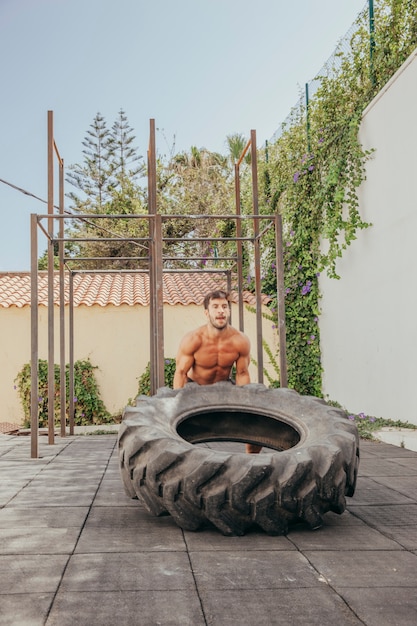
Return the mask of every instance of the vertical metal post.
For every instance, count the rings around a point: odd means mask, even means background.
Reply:
[[[160,339],[158,322],[160,314],[158,300],[158,262],[157,258],[158,254],[157,229],[155,216],[157,211],[156,202],[156,154],[155,131],[155,119],[150,119],[150,134],[148,154],[148,212],[151,218],[149,221],[150,239],[151,238],[149,255],[150,259],[149,270],[150,314],[150,371],[151,395],[155,394],[158,388],[160,381],[160,358],[159,339]]]
[[[311,152],[310,130],[310,126],[309,105],[309,87],[308,83],[305,83],[305,94],[306,116],[306,128],[307,148],[307,152],[309,156]]]
[[[54,248],[53,244],[54,230],[53,210],[54,190],[54,149],[53,126],[53,112],[48,110],[48,147],[47,151],[48,155],[48,198],[47,202],[48,210],[48,231],[49,238],[48,245],[48,443],[53,445],[54,441],[55,414],[54,416],[55,390],[54,343]]]
[[[59,236],[60,240],[59,245],[59,309],[60,313],[59,317],[60,327],[60,431],[61,437],[65,437],[66,433],[66,379],[65,356],[65,286],[64,263],[64,219],[59,219]],[[59,173],[59,210],[61,216],[64,212],[64,163],[61,159]]]
[[[240,217],[241,213],[240,186],[240,174],[239,165],[235,163],[235,202],[237,219],[236,220],[237,253],[237,269],[238,291],[239,328],[242,333],[244,329],[243,293],[243,243],[240,239],[242,236],[242,225]]]
[[[38,412],[39,408],[38,399],[39,390],[38,379],[38,264],[37,217],[34,213],[31,216],[31,233],[30,237],[31,243],[31,395],[30,399],[31,433],[31,458],[38,458],[38,435],[39,423]]]
[[[156,345],[156,362],[155,366],[156,374],[155,380],[156,384],[156,390],[160,387],[164,386],[165,380],[164,349],[163,316],[163,278],[162,255],[162,220],[161,215],[156,213],[154,221],[154,233],[155,237],[154,256],[154,275],[155,279],[154,286],[155,299]]]
[[[254,255],[255,273],[256,307],[257,346],[258,383],[263,383],[263,357],[262,334],[262,315],[261,284],[261,263],[260,252],[259,229],[259,220],[255,217],[254,220]],[[256,131],[251,129],[251,155],[252,177],[252,197],[253,211],[254,217],[259,215],[258,198],[258,185],[257,164]]]
[[[287,361],[286,350],[286,330],[285,307],[284,269],[283,256],[282,216],[278,213],[275,218],[276,257],[277,294],[277,306],[278,324],[279,346],[280,378],[280,387],[288,387]]]
[[[374,23],[374,7],[373,0],[369,0],[369,29],[370,51],[370,79],[373,86],[375,85],[374,64],[375,38],[374,29],[375,26]]]
[[[73,276],[73,272],[69,271],[69,276],[69,434],[74,435],[74,418],[75,414],[74,405],[74,295]]]

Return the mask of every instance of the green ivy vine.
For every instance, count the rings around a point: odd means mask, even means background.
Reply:
[[[94,374],[95,367],[87,360],[74,362],[74,425],[92,425],[110,423],[115,420],[106,409],[100,397],[99,389]],[[30,417],[31,409],[31,363],[26,363],[18,373],[15,379],[16,386],[24,412],[24,427],[29,429],[31,421]],[[38,363],[38,409],[39,427],[48,427],[48,364],[46,360],[40,359]],[[55,387],[54,392],[54,418],[57,425],[60,421],[60,368],[55,363],[54,368]],[[67,403],[66,410],[68,416],[69,410],[69,365],[66,364],[66,391]]]
[[[265,215],[279,211],[283,219],[285,295],[288,377],[288,385],[303,394],[322,395],[322,375],[319,325],[320,306],[319,275],[325,271],[330,278],[338,279],[337,260],[358,236],[358,231],[372,226],[361,218],[357,190],[366,177],[365,165],[373,153],[362,148],[359,139],[359,129],[364,109],[417,46],[417,0],[382,0],[374,5],[375,26],[372,63],[370,53],[370,39],[367,10],[358,17],[355,31],[349,42],[340,44],[325,75],[315,77],[319,85],[306,110],[303,104],[292,112],[291,121],[276,142],[268,146],[264,153],[259,155],[260,178],[263,182],[259,207]],[[262,239],[266,252],[263,258],[263,291],[274,297],[270,307],[275,323],[277,310],[274,242],[271,233]]]

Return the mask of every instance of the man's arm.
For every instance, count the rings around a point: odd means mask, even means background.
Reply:
[[[236,383],[239,387],[250,383],[249,367],[250,363],[250,343],[248,338],[243,334],[240,339],[239,346],[239,356],[236,362]]]
[[[173,381],[173,388],[178,389],[184,387],[187,382],[187,375],[194,363],[194,354],[196,349],[195,342],[195,338],[193,334],[187,334],[182,340],[180,344],[176,359],[176,368]]]

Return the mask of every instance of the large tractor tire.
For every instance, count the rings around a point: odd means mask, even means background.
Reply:
[[[344,412],[329,406],[321,399],[301,395],[291,389],[267,389],[264,385],[250,384],[240,387],[224,382],[205,387],[192,383],[180,390],[160,389],[154,397],[139,396],[135,407],[126,407],[118,438],[121,474],[126,492],[130,497],[139,499],[150,513],[156,516],[169,513],[181,528],[194,531],[211,524],[225,535],[243,535],[252,527],[259,527],[271,535],[287,534],[290,524],[304,521],[312,528],[321,527],[323,514],[331,510],[340,514],[346,509],[345,497],[354,495],[359,459],[359,439],[355,424],[347,419]],[[226,442],[242,442],[241,451],[227,452],[207,446],[207,442]],[[245,454],[243,443],[261,444],[264,448],[260,454]]]

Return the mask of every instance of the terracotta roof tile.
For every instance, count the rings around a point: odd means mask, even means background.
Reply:
[[[140,305],[148,306],[150,301],[149,277],[146,273],[85,273],[74,275],[74,306]],[[186,273],[176,272],[170,273],[166,272],[163,276],[163,302],[170,305],[202,304],[205,295],[208,291],[220,288],[225,288],[226,283],[223,274],[192,272]],[[0,273],[0,308],[30,306],[31,298],[31,273]],[[40,305],[48,306],[48,277],[46,272],[39,272],[38,281],[38,300]],[[54,277],[54,293],[55,303],[59,303],[59,276],[57,272]],[[243,295],[244,303],[255,305],[255,296],[251,293],[244,290]],[[69,277],[66,273],[64,287],[66,305],[69,301]],[[232,290],[231,297],[232,301],[238,302],[238,293]],[[271,299],[267,296],[262,296],[262,303],[267,304]]]

